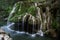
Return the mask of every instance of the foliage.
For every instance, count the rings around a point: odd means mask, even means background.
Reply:
[[[32,5],[32,7],[30,3],[30,5],[26,3],[17,2],[15,5],[16,5],[16,8],[14,14],[11,15],[13,15],[10,20],[11,21],[12,21],[16,20],[17,22],[17,18],[21,16],[19,15],[23,16],[27,13],[29,13],[34,16],[36,15],[36,7]]]
[[[36,7],[35,6],[31,6],[28,10],[28,13],[33,14],[31,15],[36,16]]]

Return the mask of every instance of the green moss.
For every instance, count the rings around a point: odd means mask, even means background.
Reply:
[[[30,8],[29,6],[28,13],[29,13],[33,15],[34,16],[36,16],[36,7],[35,6],[31,6]]]
[[[29,13],[34,16],[36,15],[36,11],[35,13],[36,9],[37,8],[26,3],[21,3],[19,2],[14,5],[16,5],[16,9],[14,13],[15,14],[11,14],[13,15],[10,20],[11,21],[15,21],[13,20],[17,21],[18,17],[21,17],[19,15],[23,16],[27,13]]]

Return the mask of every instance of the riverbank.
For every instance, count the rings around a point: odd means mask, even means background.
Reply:
[[[10,37],[7,33],[6,34],[4,30],[0,28],[0,40],[12,40],[12,38],[10,38]]]
[[[18,32],[18,34],[15,32],[9,31],[9,30],[5,28],[5,32],[8,33],[10,33],[10,37],[11,36],[13,40],[53,40],[53,39],[47,36],[43,36],[43,37],[37,35],[36,37],[32,37],[28,35],[24,34],[19,34]]]

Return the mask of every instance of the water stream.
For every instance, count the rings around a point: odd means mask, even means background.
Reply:
[[[45,35],[44,34],[42,30],[42,26],[43,28],[42,24],[43,26],[42,21],[41,11],[39,7],[37,7],[38,13],[38,17],[41,23],[40,25],[40,29],[37,34],[39,34],[41,36]]]
[[[30,14],[27,13],[22,17],[22,23],[21,24],[22,24],[22,31],[21,32],[19,27],[21,27],[19,26],[19,22],[20,20],[19,20],[20,18],[18,18],[18,26],[17,27],[18,27],[18,31],[12,30],[10,27],[12,27],[14,25],[14,23],[10,23],[10,21],[9,21],[16,9],[16,3],[13,8],[12,11],[10,12],[9,17],[8,16],[7,25],[2,29],[7,28],[7,29],[5,29],[7,31],[9,30],[9,31],[16,32],[16,33],[20,33],[20,34],[27,34],[27,35],[30,35],[30,36],[35,37],[36,35],[44,36],[44,32],[42,30],[43,29],[43,23],[42,23],[42,15],[41,15],[41,9],[39,7],[37,7],[37,3],[35,3],[35,6],[37,9],[38,12],[37,14],[38,23],[37,24],[39,25],[37,27],[38,29],[37,29],[38,31],[36,33],[34,31],[35,30],[35,22],[36,22],[35,17]],[[27,20],[27,23],[29,19],[32,20],[32,31],[31,34],[28,32],[29,26],[27,26],[26,30],[27,30],[27,33],[24,28],[25,28],[25,22]],[[44,19],[44,22],[46,23],[46,18]],[[28,20],[26,19],[29,14]],[[50,19],[48,18],[48,23]],[[44,14],[44,17],[47,16]],[[29,25],[27,24],[27,25]],[[9,29],[7,30],[7,29]],[[10,32],[9,32],[10,33]]]
[[[11,22],[9,21],[16,9],[16,3],[13,7],[13,8],[8,17],[7,24],[7,25]]]

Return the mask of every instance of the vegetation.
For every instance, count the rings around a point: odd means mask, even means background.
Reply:
[[[9,14],[10,14],[13,9],[13,7],[15,7],[15,11],[13,12],[12,17],[8,20],[12,22],[17,22],[19,21],[17,20],[22,21],[22,17],[26,15],[26,13],[30,14],[34,17],[36,18],[35,20],[37,20],[37,19],[36,14],[37,16],[37,6],[36,8],[35,3],[37,3],[39,8],[43,9],[42,10],[41,12],[46,13],[44,12],[46,12],[47,15],[46,16],[48,15],[48,16],[52,17],[51,18],[51,21],[48,23],[47,24],[52,27],[50,28],[54,30],[54,33],[56,29],[57,30],[60,32],[59,28],[60,28],[59,22],[60,14],[59,15],[60,11],[59,13],[60,10],[59,5],[60,5],[58,1],[56,0],[20,0],[22,1],[16,0],[0,0],[0,26],[5,25],[8,19]],[[44,17],[42,17],[42,23],[44,27],[43,29],[45,29],[42,31],[46,31],[47,26],[46,28],[47,25],[44,23]],[[51,15],[49,15],[47,13],[45,9],[48,5],[49,9],[50,7],[49,11]],[[32,23],[31,20],[29,20],[30,22],[28,23]],[[47,33],[50,33],[47,31],[46,34],[50,35]],[[43,5],[38,4],[41,3]],[[42,13],[40,14],[43,15]],[[51,33],[50,29],[49,30]],[[58,35],[57,31],[56,32]],[[48,10],[47,9],[47,11],[48,11]],[[36,22],[37,24],[37,21]],[[51,23],[50,24],[50,22],[51,22]]]

